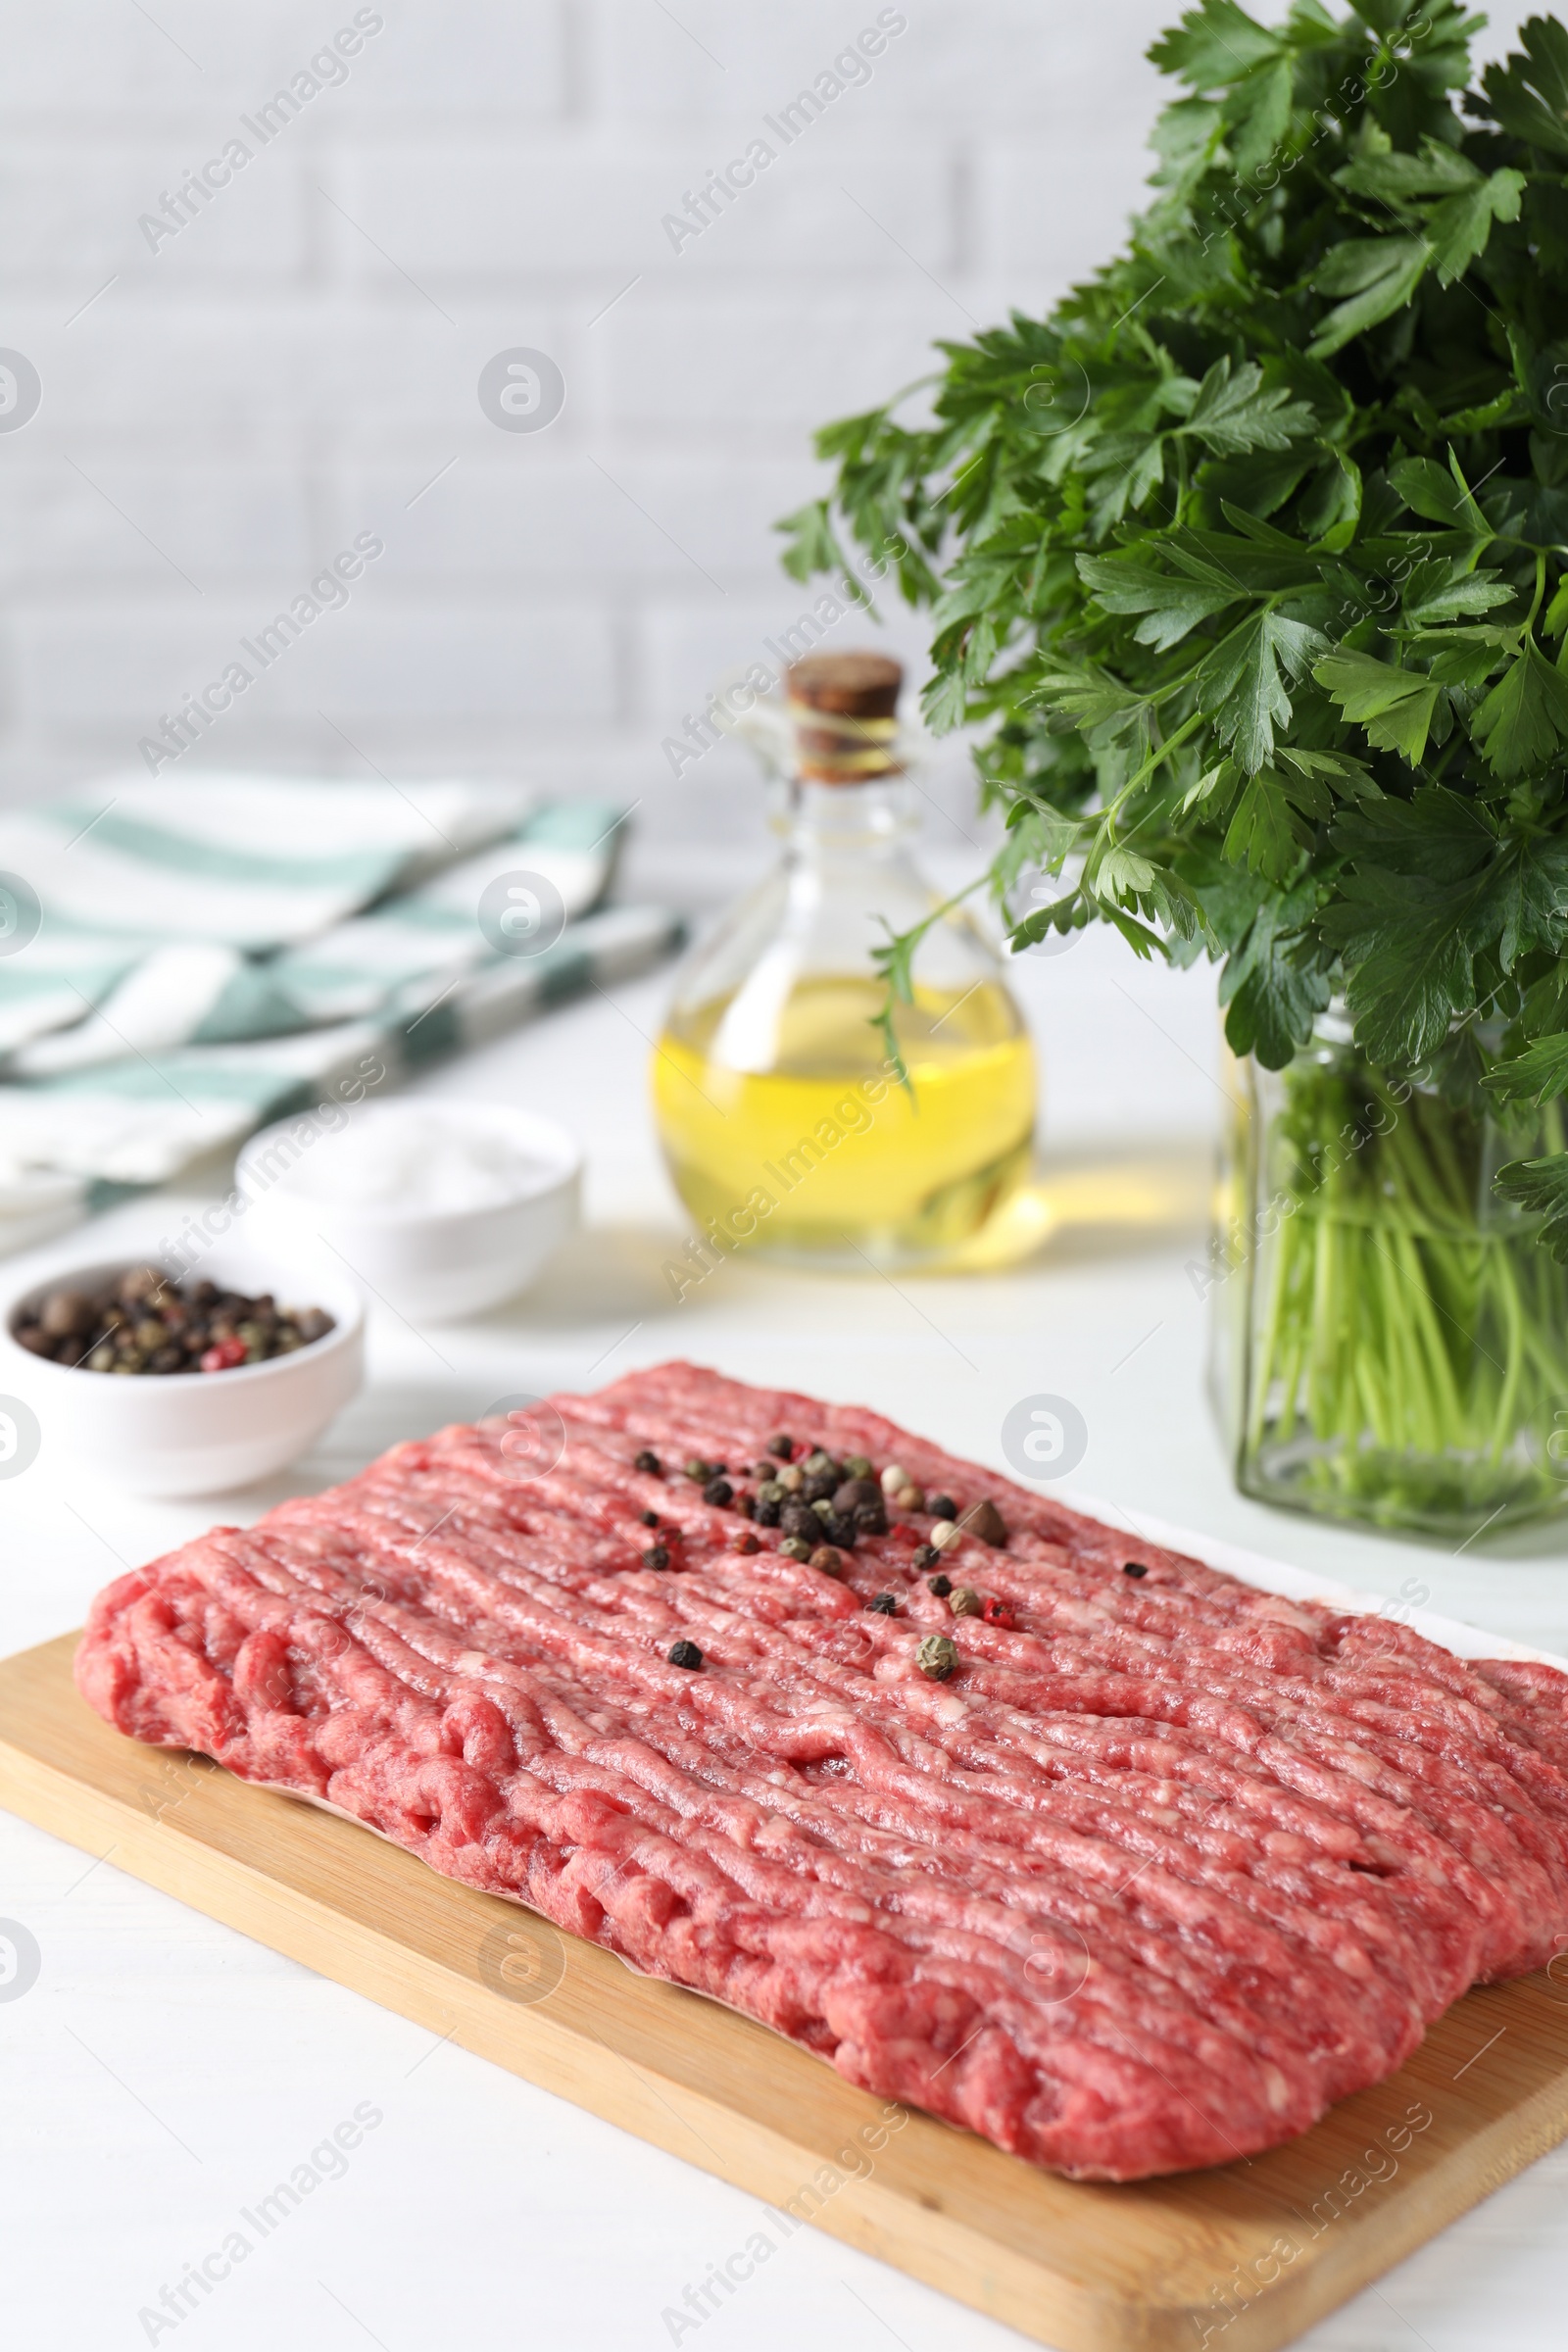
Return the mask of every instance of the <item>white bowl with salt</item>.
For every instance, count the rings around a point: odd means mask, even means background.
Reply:
[[[431,1097],[363,1104],[330,1124],[315,1111],[269,1126],[247,1142],[237,1161],[237,1184],[250,1202],[248,1229],[319,1244],[334,1252],[371,1295],[413,1321],[450,1321],[483,1312],[523,1290],[577,1222],[581,1152],[568,1132],[546,1117],[497,1104]]]

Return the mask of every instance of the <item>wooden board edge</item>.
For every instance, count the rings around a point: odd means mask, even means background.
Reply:
[[[1186,2332],[1170,2337],[1170,2351],[1193,2352],[1279,2352],[1386,2275],[1568,2137],[1568,2079],[1544,2087],[1523,2109],[1498,2120],[1407,2185],[1401,2196],[1381,2204],[1358,2230],[1346,2232],[1342,2241],[1321,2251],[1301,2274],[1283,2268],[1275,2280],[1256,2284],[1248,2301],[1234,2282],[1216,2280],[1216,2289],[1229,2287],[1231,2300],[1189,2309]],[[1367,2262],[1367,2228],[1376,2226],[1376,2260]]]

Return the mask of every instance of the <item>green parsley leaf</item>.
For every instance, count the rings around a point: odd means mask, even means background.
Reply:
[[[1501,127],[1536,148],[1568,157],[1568,33],[1555,19],[1532,18],[1523,28],[1524,55],[1488,67],[1483,82],[1488,111]]]
[[[1279,37],[1255,22],[1231,0],[1203,0],[1203,6],[1188,10],[1177,27],[1159,37],[1147,54],[1162,72],[1180,76],[1196,89],[1205,91],[1233,84],[1254,67],[1272,62],[1280,53]]]
[[[1527,1104],[1538,1107],[1568,1093],[1568,1032],[1561,1032],[1536,1040],[1519,1054],[1495,1064],[1481,1081],[1487,1093],[1498,1106]]]
[[[1178,575],[1172,576],[1129,557],[1078,558],[1079,574],[1105,612],[1146,615],[1134,635],[1137,642],[1163,650],[1181,641],[1196,626],[1237,601],[1242,592],[1231,582],[1214,587]]]
[[[1484,540],[1492,536],[1491,526],[1477,504],[1450,449],[1448,468],[1425,459],[1405,459],[1389,469],[1389,483],[1414,513],[1458,531],[1476,533]]]
[[[1199,691],[1222,705],[1217,731],[1220,742],[1230,745],[1241,767],[1249,774],[1256,773],[1273,756],[1275,727],[1289,723],[1293,708],[1281,672],[1298,680],[1325,642],[1317,630],[1266,609],[1242,623],[1225,638],[1204,663],[1198,680]]]
[[[1365,654],[1342,651],[1328,655],[1316,666],[1313,674],[1351,722],[1362,727],[1372,748],[1396,752],[1413,767],[1421,762],[1444,689],[1427,674],[1397,669]]]
[[[1313,911],[1314,895],[1309,884],[1289,894],[1271,897],[1257,912],[1241,946],[1231,956],[1221,982],[1219,999],[1227,1007],[1226,1038],[1234,1054],[1254,1054],[1265,1068],[1281,1069],[1308,1040],[1314,1018],[1329,1003],[1328,983],[1313,958],[1305,928]]]
[[[1453,284],[1487,249],[1494,221],[1511,223],[1519,220],[1527,179],[1513,169],[1501,169],[1473,190],[1454,196],[1434,208],[1426,218],[1426,232],[1441,284]]]
[[[1304,402],[1292,402],[1288,386],[1264,387],[1263,368],[1250,362],[1234,372],[1228,355],[1221,358],[1203,378],[1194,404],[1178,432],[1200,439],[1215,457],[1239,457],[1256,450],[1284,451],[1296,437],[1316,431],[1316,413]]]
[[[1275,774],[1265,769],[1250,778],[1235,809],[1222,847],[1227,861],[1244,864],[1278,884],[1287,880],[1299,862],[1301,844],[1291,803]]]
[[[1508,780],[1552,760],[1568,738],[1568,677],[1548,662],[1532,639],[1489,695],[1474,717],[1472,735],[1495,774]]]
[[[1328,358],[1409,304],[1433,257],[1430,245],[1421,237],[1388,236],[1335,246],[1320,266],[1313,282],[1316,291],[1326,296],[1348,296],[1331,312],[1308,347],[1309,357]]]
[[[1555,1154],[1545,1157],[1508,1162],[1497,1171],[1494,1189],[1501,1198],[1543,1220],[1539,1236],[1541,1243],[1560,1262],[1568,1262],[1568,1154]]]

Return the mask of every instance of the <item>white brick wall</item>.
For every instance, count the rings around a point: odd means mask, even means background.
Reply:
[[[50,9],[0,0],[0,345],[25,352],[43,377],[43,407],[23,432],[0,435],[0,799],[25,796],[134,756],[137,739],[361,530],[380,531],[386,554],[212,732],[203,757],[401,776],[467,766],[643,796],[645,824],[733,837],[756,821],[742,762],[726,746],[674,785],[659,747],[716,675],[801,612],[807,596],[778,572],[771,522],[816,487],[810,428],[923,372],[932,340],[1047,301],[1109,251],[1141,194],[1144,141],[1160,88],[1142,52],[1180,0],[905,0],[906,29],[703,235],[674,253],[660,222],[878,19],[868,0],[375,0],[381,25],[263,147],[155,252],[137,223],[355,22],[353,0],[59,0]],[[547,433],[504,434],[479,412],[475,380],[490,356],[515,344],[547,350],[565,374],[566,408]],[[1487,39],[1495,51],[1528,10],[1504,5]],[[892,638],[917,658],[920,624],[895,613]]]

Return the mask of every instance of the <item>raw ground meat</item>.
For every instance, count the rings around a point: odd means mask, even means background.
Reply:
[[[112,1585],[96,1599],[75,1666],[83,1696],[135,1739],[204,1751],[242,1777],[329,1802],[468,1885],[519,1900],[637,1965],[762,2019],[874,2092],[910,2102],[1069,2176],[1123,2180],[1231,2160],[1300,2133],[1334,2101],[1390,2074],[1467,1986],[1542,1965],[1568,1930],[1568,1678],[1543,1665],[1461,1661],[1396,1623],[1285,1600],[1112,1532],[858,1410],[667,1365],[555,1404],[565,1430],[560,1462],[531,1479],[502,1449],[506,1425],[456,1426],[393,1449],[341,1489],[275,1507],[249,1531],[223,1527]],[[888,1534],[861,1537],[839,1579],[782,1554],[774,1529],[742,1554],[756,1465],[778,1431],[808,1446],[901,1465],[935,1498],[997,1503],[1006,1546],[964,1538],[940,1564],[1015,1622],[954,1616],[911,1560],[935,1522],[893,1508]],[[916,1669],[917,1644],[936,1631],[955,1638],[960,1664],[945,1684]],[[728,1465],[735,1500],[710,1503],[682,1467],[690,1455]],[[681,1638],[701,1646],[699,1672],[668,1662]]]

